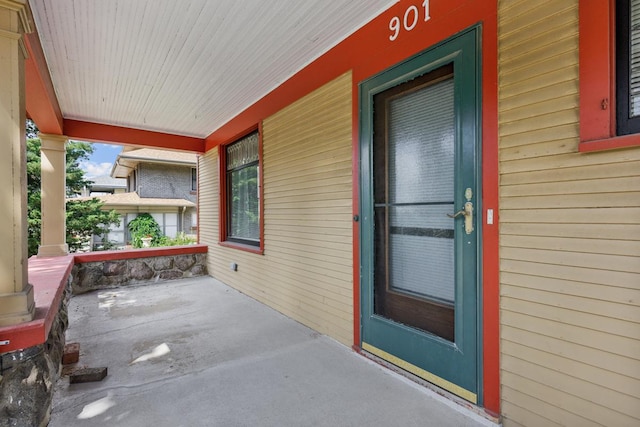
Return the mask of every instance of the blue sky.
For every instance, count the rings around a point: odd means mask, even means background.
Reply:
[[[122,147],[123,146],[97,143],[93,143],[94,152],[91,156],[89,161],[79,163],[81,168],[81,169],[85,171],[87,178],[92,178],[98,176],[110,174],[111,168],[117,156],[122,151]]]

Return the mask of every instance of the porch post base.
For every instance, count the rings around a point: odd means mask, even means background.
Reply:
[[[4,294],[0,294],[0,327],[9,326],[30,321],[34,318],[35,309],[34,292],[32,284],[27,284],[21,292]]]
[[[65,244],[47,245],[43,245],[39,246],[37,257],[48,257],[65,256],[69,254],[68,246],[65,242]]]

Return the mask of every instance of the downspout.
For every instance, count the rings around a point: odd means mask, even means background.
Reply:
[[[184,206],[182,207],[181,222],[181,232],[185,234],[186,234],[184,230],[184,220],[186,209],[188,207]]]

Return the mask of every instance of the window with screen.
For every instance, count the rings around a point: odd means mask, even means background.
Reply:
[[[260,247],[261,214],[260,209],[260,173],[259,136],[258,132],[254,132],[229,145],[224,147],[224,168],[225,212],[226,220],[224,241]]]
[[[193,191],[197,191],[197,169],[195,168],[191,168],[191,190]]]

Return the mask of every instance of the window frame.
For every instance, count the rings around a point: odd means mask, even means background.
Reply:
[[[263,184],[263,142],[262,123],[251,128],[223,144],[218,145],[219,167],[219,202],[220,206],[219,223],[219,245],[258,254],[264,254],[264,207]],[[228,226],[229,206],[228,199],[229,195],[226,165],[226,147],[255,132],[257,132],[258,138],[258,183],[259,205],[259,244],[255,245],[239,241],[228,236]]]
[[[579,5],[579,51],[580,135],[579,152],[591,152],[640,146],[640,134],[617,135],[616,106],[616,43],[615,0],[604,1],[580,0]]]
[[[191,192],[197,192],[198,178],[197,173],[197,169],[196,167],[192,167],[191,170]]]

